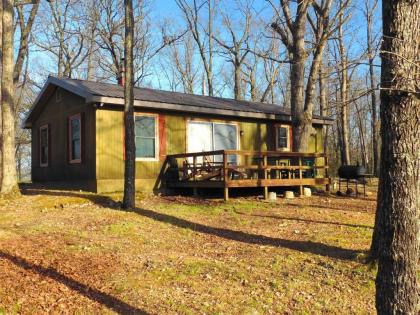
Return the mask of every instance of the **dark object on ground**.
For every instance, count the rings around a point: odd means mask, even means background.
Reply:
[[[364,166],[354,165],[342,165],[338,170],[338,174],[340,178],[349,179],[356,179],[363,178],[366,174],[366,169]]]
[[[359,194],[358,189],[358,184],[362,184],[363,188],[363,195],[366,196],[366,177],[369,177],[370,175],[366,173],[366,167],[358,165],[343,165],[338,169],[339,181],[339,190],[342,196],[346,195],[349,196],[355,192],[356,198]],[[345,194],[341,192],[341,183],[346,183],[346,189]],[[349,184],[354,184],[355,190],[349,187]]]

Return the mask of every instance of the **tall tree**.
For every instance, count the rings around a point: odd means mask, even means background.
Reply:
[[[124,96],[125,100],[124,109],[125,145],[125,159],[124,184],[123,209],[133,209],[135,206],[135,146],[134,113],[134,94],[133,90],[134,84],[133,55],[134,27],[134,17],[132,0],[124,0],[125,16],[125,38],[124,42],[125,58],[124,62],[125,68],[124,77]]]
[[[372,167],[374,176],[379,176],[379,152],[378,131],[378,127],[376,93],[376,86],[374,68],[374,62],[375,54],[373,32],[372,27],[375,10],[378,4],[378,0],[373,1],[372,5],[370,5],[369,0],[366,0],[364,13],[366,18],[367,51],[368,60],[369,68],[369,74],[371,94],[371,127],[372,149],[373,164]]]
[[[349,75],[348,70],[349,66],[347,53],[345,48],[344,39],[343,28],[344,20],[344,14],[342,11],[339,13],[338,38],[338,50],[340,58],[339,68],[340,96],[339,113],[341,128],[341,164],[346,165],[350,165],[350,152],[349,119],[349,108],[350,104],[349,95]],[[342,0],[339,1],[342,3]]]
[[[2,156],[2,174],[1,193],[9,193],[17,188],[16,164],[15,155],[15,131],[14,108],[13,70],[14,66],[13,49],[13,12],[14,0],[3,0],[2,29],[2,52],[1,99],[2,121],[2,148],[1,152]]]
[[[190,31],[198,47],[200,57],[202,61],[206,76],[207,89],[208,95],[213,96],[214,89],[213,78],[213,29],[214,7],[214,0],[198,1],[200,0],[192,0],[190,5],[186,0],[175,0],[183,15],[187,23],[189,31]],[[207,12],[208,18],[207,25],[204,32],[201,31],[202,25],[200,18],[200,9],[206,5],[207,7]]]
[[[377,217],[375,221],[375,230],[372,244],[373,256],[378,256],[378,271],[376,279],[376,307],[379,314],[419,314],[418,268],[420,237],[419,229],[420,219],[420,74],[419,68],[420,44],[420,2],[415,0],[384,0],[382,4],[383,26],[383,39],[381,51],[381,137],[382,143],[380,176],[377,211]]]
[[[2,118],[2,90],[0,86],[0,139],[0,151],[4,150],[3,149],[3,139]],[[3,24],[2,20],[3,14],[3,2],[4,1],[0,0],[0,47],[4,47],[2,45],[2,36]],[[2,153],[0,153],[0,189],[1,191],[2,181],[3,168],[2,157]],[[0,48],[0,81],[2,77],[2,48]]]
[[[16,6],[17,18],[17,22],[19,26],[20,31],[20,35],[19,46],[13,73],[13,79],[15,86],[19,81],[22,74],[24,62],[29,48],[29,40],[31,33],[32,27],[34,23],[38,10],[39,6],[39,0],[34,0],[28,17],[26,23],[22,5]]]
[[[340,5],[335,16],[330,18],[330,9],[332,4],[332,0],[320,1],[314,1],[304,0],[297,3],[290,0],[280,0],[280,6],[279,8],[270,0],[269,1],[275,12],[276,19],[271,25],[272,29],[279,35],[282,42],[287,49],[290,66],[290,82],[292,87],[290,99],[292,115],[293,137],[293,151],[303,152],[307,152],[309,148],[309,140],[312,133],[312,115],[314,104],[316,79],[322,59],[323,51],[328,39],[334,30],[338,15],[348,4],[347,0]],[[308,48],[306,45],[305,35],[307,32],[307,25],[308,21],[315,30],[315,34],[312,46]],[[305,78],[305,68],[309,62],[308,78]]]
[[[240,32],[236,31],[237,26],[242,23],[234,21],[228,14],[222,14],[223,18],[223,25],[226,31],[224,33],[226,38],[222,38],[222,36],[215,36],[213,37],[221,49],[220,53],[233,65],[234,79],[234,99],[243,99],[242,83],[242,69],[246,56],[250,51],[248,48],[248,41],[250,36],[251,18],[251,7],[247,6],[239,7],[239,11],[243,17],[244,20],[242,28]]]

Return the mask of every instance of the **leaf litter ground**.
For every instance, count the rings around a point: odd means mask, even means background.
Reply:
[[[252,198],[237,198],[227,202],[221,200],[174,196],[138,196],[136,210],[128,212],[119,209],[120,194],[101,196],[85,192],[51,190],[27,184],[22,190],[22,196],[0,201],[0,313],[33,314],[49,313],[66,314],[283,314],[374,314],[374,284],[375,270],[361,261],[370,245],[376,204],[374,187],[369,187],[370,196],[362,198],[327,196],[315,196],[290,200],[280,199],[274,204]]]

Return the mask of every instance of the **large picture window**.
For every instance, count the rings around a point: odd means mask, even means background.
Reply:
[[[69,117],[69,159],[70,163],[80,163],[82,158],[81,154],[82,154],[81,150],[82,146],[82,140],[81,136],[82,132],[81,115],[80,114],[76,114],[76,115]]]
[[[45,167],[49,165],[49,140],[50,142],[49,135],[49,129],[48,125],[45,125],[40,127],[39,134],[40,139],[39,139],[40,165],[41,167]]]
[[[288,125],[280,125],[276,126],[276,149],[279,150],[286,151],[290,151],[290,126]]]
[[[136,159],[144,160],[153,159],[153,160],[157,159],[158,152],[157,131],[157,117],[150,115],[135,115],[135,135],[136,155]]]

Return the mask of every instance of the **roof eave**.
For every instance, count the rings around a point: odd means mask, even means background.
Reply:
[[[245,111],[230,110],[211,108],[200,106],[185,106],[180,104],[157,102],[137,100],[134,100],[134,106],[150,109],[162,109],[180,112],[198,113],[215,115],[230,116],[245,118],[261,119],[288,122],[292,121],[291,115],[276,113],[268,113]],[[95,95],[91,95],[86,101],[88,103],[100,103],[114,105],[124,105],[124,98],[108,97]],[[334,120],[327,118],[313,118],[313,124],[331,125]]]
[[[31,118],[34,111],[39,105],[47,89],[52,85],[65,89],[83,98],[87,101],[92,95],[84,90],[77,87],[65,81],[55,77],[49,76],[47,80],[38,94],[24,121],[22,126],[25,128],[32,128]]]

